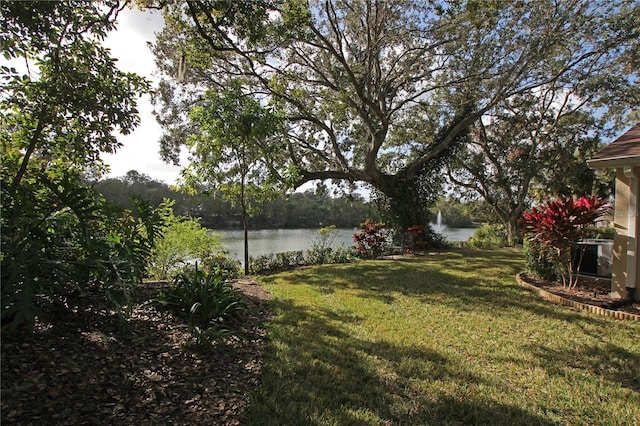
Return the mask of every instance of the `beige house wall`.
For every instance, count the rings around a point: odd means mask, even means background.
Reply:
[[[614,225],[616,232],[614,239],[613,252],[612,283],[611,287],[612,295],[624,298],[633,295],[636,300],[640,300],[639,282],[640,266],[640,257],[638,253],[639,246],[637,237],[640,226],[638,211],[638,204],[640,167],[624,167],[616,169],[616,191]]]

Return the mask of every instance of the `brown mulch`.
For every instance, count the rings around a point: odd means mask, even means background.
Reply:
[[[597,278],[585,277],[580,277],[577,286],[573,289],[565,288],[560,283],[539,279],[522,273],[522,279],[528,283],[569,300],[575,301],[590,305],[612,310],[627,312],[640,315],[640,302],[635,302],[628,300],[623,300],[610,296],[610,280]]]
[[[32,332],[18,336],[2,335],[1,360],[1,424],[112,425],[203,424],[238,425],[248,405],[248,396],[258,383],[266,334],[261,325],[270,318],[264,302],[270,295],[259,285],[244,278],[233,285],[246,295],[249,313],[239,326],[244,338],[229,338],[204,349],[190,344],[190,334],[174,316],[156,309],[150,303],[138,303],[128,321],[124,322],[97,296],[83,298],[83,307],[61,316],[51,325],[38,323]],[[155,294],[156,286],[147,284],[139,300],[144,301]]]

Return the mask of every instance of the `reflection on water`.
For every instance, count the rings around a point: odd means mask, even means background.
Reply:
[[[255,257],[265,254],[289,251],[306,250],[311,249],[314,240],[318,238],[318,229],[267,229],[263,230],[249,230],[249,250],[250,256]],[[214,231],[222,236],[219,239],[223,247],[228,250],[230,255],[238,259],[243,259],[243,230],[238,230]],[[348,247],[354,246],[353,235],[360,230],[356,229],[336,229],[337,234],[332,246],[336,248],[341,246]],[[443,233],[448,241],[466,241],[475,231],[471,228],[446,228]]]

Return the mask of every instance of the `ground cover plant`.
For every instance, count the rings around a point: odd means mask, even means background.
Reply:
[[[192,272],[182,273],[175,277],[171,286],[160,291],[157,300],[158,304],[167,309],[186,322],[187,327],[194,337],[195,342],[200,345],[236,334],[233,323],[238,321],[247,312],[241,294],[233,289],[231,284],[225,277],[196,270]]]
[[[555,306],[537,298],[516,285],[514,275],[524,269],[524,259],[520,249],[480,250],[464,249],[431,256],[312,267],[259,278],[273,296],[273,319],[268,325],[269,344],[266,351],[260,388],[253,394],[245,424],[510,424],[603,424],[634,425],[640,423],[640,323],[617,321]]]

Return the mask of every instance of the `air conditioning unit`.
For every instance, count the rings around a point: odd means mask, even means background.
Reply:
[[[577,269],[581,251],[584,250],[580,271],[581,274],[603,277],[611,277],[612,269],[613,245],[613,240],[607,239],[586,239],[578,241],[577,247],[573,254],[573,267]]]

